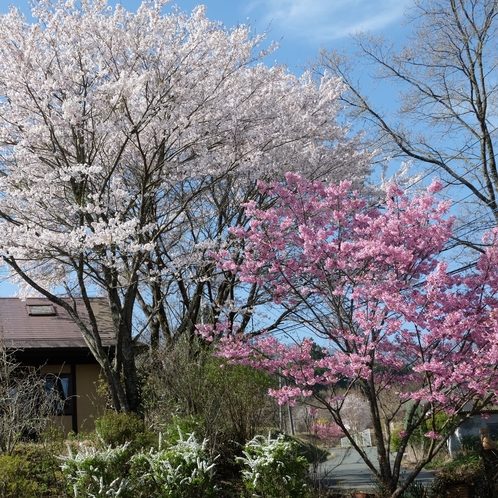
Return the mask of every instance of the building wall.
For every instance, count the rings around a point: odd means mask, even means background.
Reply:
[[[80,432],[86,432],[94,429],[94,420],[103,414],[105,406],[105,399],[98,391],[98,386],[101,369],[99,365],[95,364],[77,364],[73,365],[67,364],[51,364],[42,366],[40,373],[57,375],[70,374],[72,379],[73,401],[73,413],[70,415],[62,415],[54,416],[54,423],[57,427],[59,424],[66,435],[71,431]]]
[[[465,421],[462,425],[458,427],[448,440],[448,448],[451,456],[456,457],[462,446],[462,443],[466,437],[475,437],[480,438],[480,429],[487,428],[493,438],[497,438],[498,420],[498,413],[489,413],[486,418],[480,415],[476,415]]]
[[[96,364],[81,364],[76,366],[76,392],[78,396],[77,401],[77,414],[79,430],[84,431],[90,431],[94,429],[94,420],[103,414],[105,407],[105,398],[98,390],[99,380],[101,372],[101,367]]]

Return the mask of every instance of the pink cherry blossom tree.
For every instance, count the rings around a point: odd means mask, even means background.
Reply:
[[[156,345],[193,329],[207,307],[210,316],[227,303],[245,313],[260,302],[257,288],[244,306],[236,301],[237,279],[216,275],[207,251],[230,245],[228,227],[246,222],[240,203],[262,198],[255,187],[257,178],[282,178],[284,170],[300,170],[310,178],[349,179],[360,185],[369,171],[369,155],[357,151],[357,144],[335,120],[340,82],[324,78],[318,87],[308,74],[298,79],[281,66],[267,67],[260,62],[268,52],[259,48],[262,37],[252,36],[250,27],[242,26],[229,30],[206,19],[204,7],[198,7],[189,15],[176,11],[164,15],[165,1],[145,1],[135,14],[120,6],[108,7],[106,0],[34,0],[32,24],[15,8],[0,17],[0,225],[1,259],[9,277],[23,287],[21,293],[38,292],[66,309],[79,326],[90,349],[103,368],[116,410],[140,410],[134,342],[145,337],[136,327],[142,317],[142,329],[150,331]],[[101,345],[98,323],[87,297],[98,294],[109,298],[117,344],[112,356]],[[60,295],[83,297],[90,321],[81,320],[78,308]]]
[[[283,388],[270,391],[282,404],[302,399],[314,408],[326,408],[391,497],[398,497],[444,445],[451,432],[464,418],[479,412],[486,404],[495,401],[498,385],[497,366],[497,264],[496,231],[488,235],[487,248],[477,266],[466,274],[452,274],[439,254],[452,232],[453,219],[448,214],[449,202],[435,202],[433,195],[442,186],[436,180],[425,194],[410,198],[394,185],[387,187],[385,202],[374,207],[350,188],[349,181],[336,185],[310,181],[290,172],[285,183],[260,184],[261,190],[274,198],[274,206],[261,211],[252,201],[245,206],[250,220],[249,227],[232,230],[233,235],[245,243],[244,256],[236,261],[224,250],[216,255],[219,268],[239,275],[241,281],[262,286],[271,295],[275,307],[289,310],[295,328],[280,327],[281,335],[260,330],[238,334],[237,324],[229,321],[216,327],[199,325],[199,333],[218,343],[219,354],[231,362],[237,362],[284,376]],[[361,393],[367,401],[378,452],[378,469],[356,442],[347,420],[348,399]],[[402,481],[401,476],[402,456],[411,438],[419,427],[426,427],[427,449],[423,457]],[[392,423],[401,412],[405,423],[398,452],[392,457],[390,445]],[[322,355],[316,355],[316,343],[322,346]]]

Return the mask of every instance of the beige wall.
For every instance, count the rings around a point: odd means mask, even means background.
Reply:
[[[73,386],[76,404],[76,423],[78,432],[84,432],[94,430],[94,419],[102,415],[105,407],[105,398],[98,393],[98,386],[101,369],[99,365],[93,364],[79,364],[75,365],[75,372],[71,372],[71,365],[66,364],[64,365],[44,365],[41,369],[41,374],[68,374],[73,373],[73,379],[76,383]],[[56,426],[60,424],[65,434],[69,433],[73,428],[73,415],[54,416],[54,423]]]
[[[78,396],[77,401],[77,412],[79,431],[90,431],[94,429],[94,420],[103,414],[105,406],[105,399],[102,395],[98,393],[99,378],[101,371],[100,365],[90,364],[81,364],[76,366],[76,392]]]

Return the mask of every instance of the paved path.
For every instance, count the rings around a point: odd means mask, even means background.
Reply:
[[[363,461],[356,450],[351,448],[347,449],[335,449],[331,450],[335,456],[318,467],[318,477],[324,485],[327,485],[333,488],[353,488],[365,490],[369,490],[374,488],[371,471]],[[421,481],[426,485],[431,482],[434,476],[434,472],[423,471],[417,476],[417,480]],[[375,447],[364,449],[370,459],[378,469],[377,458],[377,449]],[[410,469],[405,469],[405,475],[409,474]]]

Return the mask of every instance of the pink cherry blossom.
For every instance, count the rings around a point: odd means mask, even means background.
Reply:
[[[429,433],[424,434],[424,438],[425,437],[430,439],[439,440],[441,439],[441,435],[438,434],[433,431],[427,432]]]
[[[490,402],[497,402],[498,382],[496,367],[498,358],[498,270],[497,229],[486,235],[487,248],[474,268],[465,274],[452,274],[440,253],[452,234],[453,218],[448,214],[449,202],[436,202],[433,194],[440,190],[442,184],[435,180],[426,193],[410,197],[395,185],[388,185],[384,202],[374,207],[345,181],[337,185],[311,181],[289,172],[284,183],[261,184],[260,188],[276,199],[272,208],[262,209],[252,203],[246,204],[246,212],[252,219],[250,226],[232,230],[232,235],[245,242],[245,252],[237,265],[223,252],[215,256],[219,267],[236,274],[241,281],[264,286],[277,308],[284,308],[299,327],[283,336],[267,333],[228,335],[217,341],[219,354],[232,361],[267,370],[284,378],[281,388],[269,392],[281,402],[294,402],[293,398],[325,407],[354,446],[354,438],[346,423],[346,400],[363,395],[378,445],[380,472],[362,455],[371,469],[384,484],[394,492],[398,484],[401,457],[416,428],[429,428],[425,435],[430,441],[425,458],[428,462],[445,443],[446,437],[462,420],[454,415],[465,406],[478,413]],[[405,413],[405,428],[400,432],[401,446],[393,468],[385,430],[396,413]],[[437,424],[437,413],[449,414],[444,432]]]

